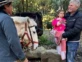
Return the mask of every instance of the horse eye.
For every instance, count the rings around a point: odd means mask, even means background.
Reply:
[[[37,32],[33,31],[34,34]]]

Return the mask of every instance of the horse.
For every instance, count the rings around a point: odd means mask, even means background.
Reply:
[[[13,14],[16,16],[29,17],[33,19],[34,19],[34,20],[37,24],[36,30],[39,37],[40,36],[43,34],[43,25],[42,20],[42,16],[41,12],[34,12],[36,13],[30,12],[22,12],[21,13],[17,13]]]
[[[35,28],[37,25],[38,24],[34,21],[35,20],[29,17],[25,17],[15,16],[10,17],[12,18],[15,24],[17,31],[18,36],[20,37],[20,41],[23,47],[30,48],[28,49],[33,49],[33,50],[37,48],[39,43],[38,44],[39,40],[38,42],[38,36]]]

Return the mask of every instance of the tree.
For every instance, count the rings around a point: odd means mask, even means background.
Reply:
[[[52,20],[56,15],[56,13],[59,8],[63,8],[66,13],[66,11],[68,6],[69,0],[37,0],[39,1],[35,0],[14,0],[13,4],[14,8],[14,12],[20,12],[18,13],[25,12],[41,12],[43,16],[43,22],[51,22]]]

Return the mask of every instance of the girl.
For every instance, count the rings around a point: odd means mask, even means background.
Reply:
[[[66,56],[66,39],[62,38],[62,34],[64,33],[66,21],[64,17],[64,11],[63,10],[59,10],[58,13],[58,17],[55,18],[52,22],[53,29],[55,33],[54,32],[55,38],[55,42],[57,45],[57,49],[59,55],[60,53],[62,60],[65,60]]]

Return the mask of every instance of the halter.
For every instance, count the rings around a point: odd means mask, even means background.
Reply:
[[[28,32],[27,32],[27,26],[28,25],[27,22],[25,22],[25,31],[21,39],[22,43],[24,42],[23,40],[26,34],[27,37],[29,42],[26,45],[23,46],[29,47],[28,46],[30,43],[32,43],[32,51],[34,46],[34,43],[38,44],[38,42],[35,41],[33,41],[32,34],[31,34],[30,28],[34,27],[35,25],[32,26],[28,26],[29,29],[29,32],[30,32],[30,36],[28,35]],[[28,22],[28,23],[30,23]],[[30,38],[31,37],[31,38]]]

